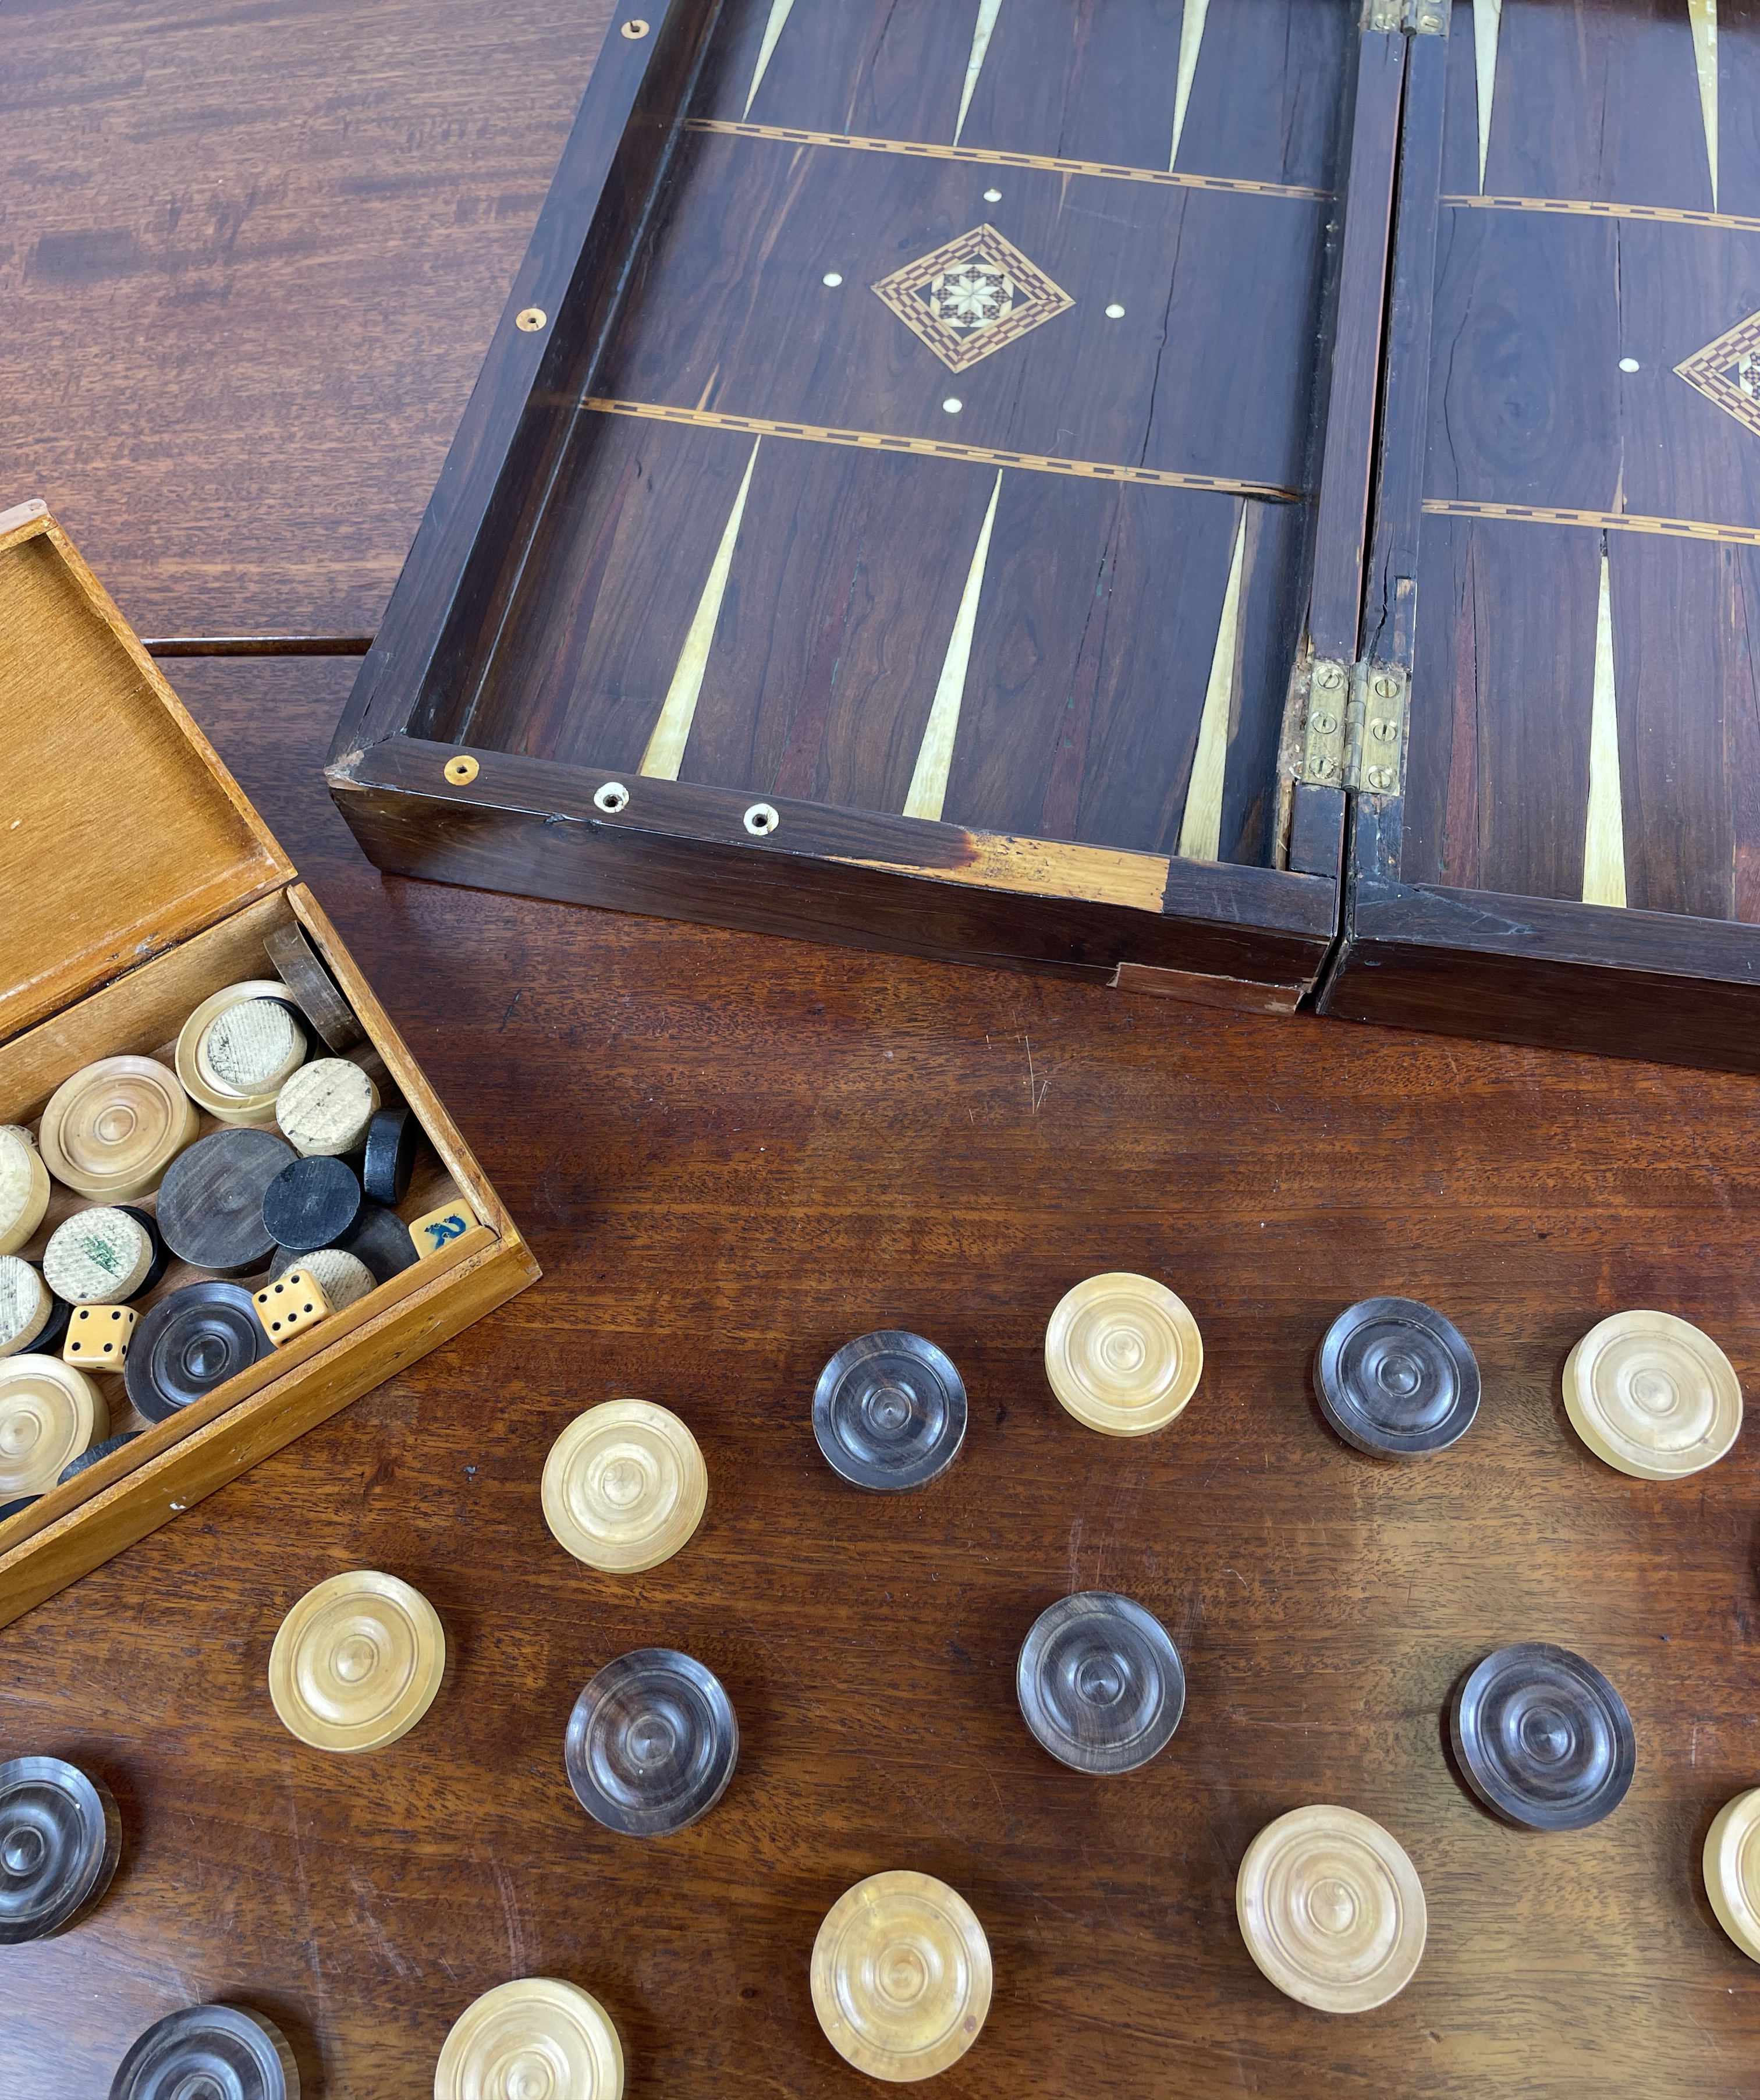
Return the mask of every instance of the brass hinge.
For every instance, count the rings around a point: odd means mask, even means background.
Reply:
[[[1334,660],[1316,660],[1311,673],[1300,779],[1306,783],[1341,787],[1352,792],[1392,797],[1401,792],[1408,686],[1406,671],[1398,664],[1363,663],[1347,664]]]
[[[1438,35],[1446,34],[1448,0],[1366,0],[1365,22],[1367,30],[1376,33],[1402,32],[1408,34]]]

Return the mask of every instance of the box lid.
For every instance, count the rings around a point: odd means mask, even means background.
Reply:
[[[294,868],[104,590],[40,501],[0,510],[0,1042],[291,879]]]

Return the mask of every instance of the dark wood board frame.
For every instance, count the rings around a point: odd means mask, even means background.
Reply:
[[[1286,1011],[1313,990],[1337,933],[1343,796],[1294,785],[1284,728],[1263,791],[1269,812],[1268,866],[1133,852],[765,796],[782,820],[770,837],[752,837],[743,821],[752,794],[488,748],[463,737],[471,778],[448,779],[446,764],[460,755],[438,701],[492,658],[559,465],[629,290],[632,260],[662,196],[685,108],[722,10],[719,0],[668,0],[646,13],[646,34],[615,20],[479,380],[391,602],[343,714],[327,768],[332,793],[371,858],[390,871],[605,906],[985,964],[1068,972],[1172,994]],[[1405,39],[1396,32],[1356,33],[1357,57],[1342,68],[1338,156],[1343,205],[1329,222],[1322,302],[1327,343],[1315,373],[1297,568],[1324,597],[1323,624],[1356,624],[1374,423],[1375,364]],[[627,807],[594,806],[594,793],[614,780],[630,789]]]

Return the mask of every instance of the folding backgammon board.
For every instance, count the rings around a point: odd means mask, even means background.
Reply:
[[[331,788],[369,854],[387,868],[635,910],[1065,972],[1127,988],[1714,1064],[1760,1063],[1760,735],[1749,622],[1759,577],[1760,29],[1715,0],[1607,6],[1584,20],[1553,1],[1264,0],[1082,7],[1053,0],[894,6],[879,0],[672,0],[615,17],[479,383],[331,753]]]

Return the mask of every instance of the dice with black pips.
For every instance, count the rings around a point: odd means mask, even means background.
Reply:
[[[139,1316],[132,1306],[115,1304],[81,1304],[72,1308],[61,1353],[64,1362],[86,1370],[122,1371]]]
[[[272,1343],[279,1348],[328,1317],[333,1309],[322,1288],[305,1268],[298,1267],[289,1269],[254,1295],[258,1319]]]

